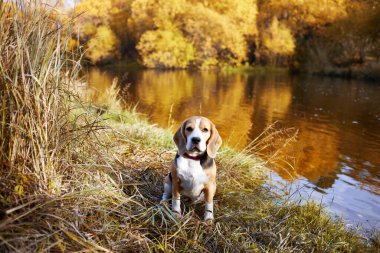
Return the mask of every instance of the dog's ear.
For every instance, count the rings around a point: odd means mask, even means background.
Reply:
[[[217,151],[220,147],[222,145],[222,141],[221,137],[218,132],[214,124],[212,122],[211,124],[211,135],[208,141],[207,148],[207,153],[209,157],[214,158],[215,158]]]
[[[186,151],[186,145],[187,141],[185,135],[185,129],[184,129],[187,122],[188,121],[184,121],[178,129],[174,135],[173,139],[178,149],[178,153],[181,157]]]

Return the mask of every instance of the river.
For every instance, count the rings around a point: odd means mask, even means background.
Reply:
[[[361,81],[312,76],[293,76],[283,73],[250,74],[246,73],[227,73],[215,71],[166,71],[119,68],[110,68],[104,69],[92,68],[87,71],[87,79],[91,87],[101,92],[111,85],[113,79],[117,77],[128,105],[137,105],[137,110],[147,115],[150,121],[162,127],[171,127],[174,131],[186,117],[193,115],[202,115],[210,118],[216,125],[225,143],[238,149],[242,149],[261,134],[269,126],[273,126],[267,135],[274,134],[274,138],[269,140],[271,146],[263,149],[260,153],[269,152],[281,148],[281,159],[274,161],[270,167],[274,172],[274,178],[279,181],[290,182],[302,189],[302,194],[325,204],[332,213],[341,216],[351,225],[361,223],[367,228],[380,228],[380,84]],[[289,138],[298,131],[297,136],[293,141],[281,146]],[[265,145],[256,142],[255,148],[261,148]],[[286,129],[277,135],[273,131]]]

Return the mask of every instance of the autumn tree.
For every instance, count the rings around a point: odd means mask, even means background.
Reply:
[[[142,56],[143,64],[148,67],[153,68],[186,68],[189,64],[195,57],[193,45],[184,38],[180,31],[173,29],[161,29],[153,31],[148,31],[143,34],[137,47],[137,48]]]
[[[184,0],[176,1],[169,1],[137,0],[132,3],[131,17],[129,21],[129,26],[138,42],[137,47],[144,64],[150,67],[156,66],[161,67],[173,67],[172,62],[179,62],[181,67],[197,66],[208,67],[223,64],[237,65],[245,60],[247,55],[247,43],[246,36],[257,34],[255,23],[256,6],[253,0],[239,1],[235,0],[215,1],[188,1]],[[161,47],[165,45],[164,39],[167,39],[166,43],[170,45],[170,49]],[[175,40],[179,43],[169,43],[171,39]],[[154,55],[149,54],[154,51]]]
[[[292,0],[260,0],[258,3],[259,14],[257,22],[259,33],[257,57],[261,59],[264,63],[268,61],[273,62],[273,57],[292,55],[297,47],[297,43],[302,43],[316,31],[330,24],[336,20],[346,15],[346,0],[310,0],[306,1]],[[285,46],[286,50],[279,51],[275,52],[278,47],[274,46],[280,42]],[[271,43],[268,43],[268,38],[271,38]],[[275,51],[271,50],[271,46]],[[276,29],[278,31],[273,33]],[[288,50],[292,48],[294,50]]]
[[[373,57],[378,57],[380,44],[379,39],[380,0],[311,0],[305,1],[291,0],[142,0],[81,0],[73,11],[77,19],[74,31],[76,35],[71,38],[69,48],[79,45],[85,45],[85,57],[95,64],[108,62],[126,56],[139,61],[146,66],[152,68],[181,68],[194,67],[205,68],[224,65],[238,65],[245,62],[289,66],[296,68],[310,64],[326,66],[331,65],[347,65],[347,63],[365,61]]]
[[[302,71],[343,75],[350,75],[357,70],[363,75],[375,75],[380,72],[379,65],[375,62],[379,62],[380,32],[380,1],[358,0],[346,2],[344,10],[345,13],[340,16],[333,22],[313,30],[312,36],[302,42],[304,43],[298,45],[296,62],[300,63],[299,67]]]
[[[340,19],[332,25],[320,31],[319,36],[323,38],[323,43],[328,44],[329,54],[335,59],[331,59],[331,61],[339,65],[346,65],[350,63],[363,63],[367,57],[373,56],[378,57],[380,56],[379,50],[380,42],[380,1],[351,1],[347,9],[348,16]]]
[[[86,52],[87,59],[88,57],[92,63],[103,62],[111,59],[115,59],[119,58],[119,43],[118,39],[109,27],[103,25],[98,27],[97,27],[95,32],[91,38],[87,43],[88,48]]]
[[[73,11],[77,19],[74,29],[74,33],[79,34],[80,43],[86,46],[85,57],[90,60],[90,62],[94,64],[99,63],[113,59],[118,59],[120,56],[119,51],[120,43],[119,38],[115,33],[111,27],[112,16],[118,11],[113,5],[111,0],[83,0],[76,5]],[[76,39],[75,35],[72,39]]]
[[[295,49],[295,40],[291,31],[284,23],[280,23],[276,17],[274,17],[271,24],[267,30],[263,32],[262,36],[263,46],[266,54],[270,56],[272,66],[273,65],[277,65],[279,60],[281,56],[288,56],[293,54]],[[273,62],[274,59],[277,62]]]

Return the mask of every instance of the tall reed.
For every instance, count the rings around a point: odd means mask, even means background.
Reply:
[[[105,251],[109,248],[131,248],[137,241],[132,239],[137,234],[131,232],[131,225],[124,224],[126,217],[132,217],[123,203],[134,203],[123,192],[121,171],[116,170],[117,165],[112,163],[118,151],[113,149],[114,134],[107,127],[100,125],[97,110],[84,105],[73,87],[78,84],[78,63],[72,55],[65,52],[70,30],[70,19],[61,16],[54,6],[49,6],[39,1],[19,1],[0,2],[0,166],[0,252],[17,251],[31,252],[51,250],[55,251],[94,250]],[[97,233],[105,235],[98,238]]]
[[[60,172],[66,169],[69,153],[67,148],[68,116],[68,107],[66,89],[62,73],[66,64],[64,49],[62,39],[65,35],[54,8],[48,7],[33,1],[18,1],[14,2],[1,2],[0,7],[0,96],[1,100],[0,111],[1,128],[0,135],[1,154],[0,158],[2,185],[2,194],[8,194],[10,200],[23,196],[25,192],[53,194],[59,191],[61,183]]]

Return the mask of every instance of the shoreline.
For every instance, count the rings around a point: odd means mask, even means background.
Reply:
[[[282,190],[282,195],[277,192],[273,191],[273,182],[268,176],[269,172],[263,160],[251,154],[240,152],[223,145],[216,159],[220,175],[216,183],[221,184],[218,188],[215,200],[216,204],[216,220],[211,227],[201,222],[201,205],[192,208],[185,200],[185,208],[184,219],[180,221],[171,219],[170,210],[166,210],[166,217],[160,222],[175,222],[180,230],[188,225],[187,229],[191,230],[194,224],[211,231],[219,226],[225,226],[225,233],[235,226],[233,223],[240,219],[240,225],[247,231],[260,230],[254,233],[254,238],[249,245],[240,245],[233,242],[234,247],[222,248],[231,250],[238,246],[240,250],[254,249],[259,250],[279,250],[276,240],[281,239],[272,231],[291,231],[294,240],[300,235],[311,233],[323,240],[336,233],[341,234],[337,237],[350,237],[346,246],[355,248],[354,244],[359,243],[359,249],[372,252],[370,244],[364,247],[364,241],[375,243],[375,250],[379,231],[363,229],[359,223],[350,228],[337,214],[329,213],[325,207],[313,200],[302,199],[302,203],[290,198],[290,192]],[[161,208],[157,205],[161,196],[162,181],[170,163],[174,156],[176,148],[172,141],[172,134],[170,130],[157,127],[148,123],[147,119],[136,112],[124,111],[114,112],[107,110],[102,116],[108,126],[119,132],[127,131],[132,140],[141,151],[136,154],[123,157],[123,159],[131,159],[132,163],[131,167],[145,167],[149,172],[145,176],[146,169],[141,176],[151,178],[155,184],[147,189],[143,186],[138,192],[146,192],[150,203],[148,209],[152,208],[157,212]],[[265,225],[271,214],[273,220],[267,229],[261,232],[261,226]],[[308,245],[307,249],[321,250],[323,246],[318,244]],[[143,162],[139,159],[151,161],[158,159],[160,160],[159,165],[153,161],[153,166],[147,162]],[[162,233],[168,233],[167,226],[158,227]],[[212,250],[208,245],[201,244],[195,247]],[[301,221],[301,224],[288,223],[287,219]],[[147,150],[152,153],[146,157],[142,154]],[[150,217],[154,225],[157,217]],[[297,240],[289,244],[300,244]],[[345,248],[336,248],[345,252]],[[265,222],[257,227],[257,223]],[[373,235],[373,239],[366,237]],[[235,216],[232,223],[230,219]],[[235,210],[240,210],[236,215]],[[278,228],[277,224],[283,224]],[[307,224],[313,224],[310,228]]]
[[[301,70],[297,69],[293,69],[290,67],[282,67],[267,65],[251,65],[229,66],[227,65],[204,69],[198,68],[148,68],[134,60],[120,60],[105,64],[85,65],[86,68],[113,69],[113,68],[120,69],[146,70],[165,71],[182,71],[186,70],[191,71],[210,71],[217,70],[226,73],[242,73],[252,75],[263,75],[271,73],[271,74],[280,75],[286,74],[298,76],[308,75],[309,76],[317,76],[331,78],[350,80],[357,80],[372,83],[378,82],[380,79],[380,75],[374,68],[362,69],[357,67],[353,68],[345,68],[329,67],[325,69],[321,69],[315,70],[311,69],[309,70],[305,69]]]
[[[307,222],[318,223],[322,221],[321,225],[329,227],[328,229],[334,229],[343,226],[346,233],[356,234],[360,230],[361,236],[377,236],[378,230],[371,231],[365,228],[361,228],[361,223],[355,223],[350,229],[339,215],[328,211],[324,206],[314,200],[309,200],[302,198],[302,204],[297,200],[289,197],[294,194],[280,188],[280,195],[274,189],[273,181],[268,176],[272,171],[265,167],[265,162],[261,159],[250,153],[240,152],[223,145],[216,159],[218,170],[221,175],[218,179],[217,183],[227,180],[234,183],[223,185],[216,195],[216,223],[222,223],[224,219],[224,215],[220,213],[221,209],[229,209],[236,210],[234,206],[230,206],[222,207],[225,195],[239,195],[238,205],[244,210],[245,208],[249,212],[244,214],[250,216],[249,220],[253,218],[252,210],[255,209],[254,213],[271,212],[270,210],[256,210],[262,208],[258,205],[248,207],[240,206],[243,203],[252,201],[257,204],[258,202],[264,205],[266,209],[268,205],[275,209],[290,211],[298,208],[294,219],[312,219]],[[170,130],[160,128],[150,124],[145,117],[137,116],[137,121],[133,120],[132,129],[134,124],[141,124],[141,120],[145,126],[149,128],[153,128],[159,131],[163,131],[165,138],[155,142],[155,137],[151,136],[149,141],[145,143],[148,147],[161,150],[166,146],[166,151],[171,153],[172,157],[168,157],[166,164],[170,163],[175,153],[175,146],[172,141],[172,134]],[[195,222],[199,222],[201,217],[200,206],[192,210],[196,213],[191,213],[190,220]],[[114,122],[114,117],[120,117],[120,115],[111,113],[111,125],[116,128],[120,127],[119,123],[124,124],[120,122]],[[161,180],[156,178],[160,183],[169,166],[163,169]],[[159,202],[160,194],[160,184],[158,184],[158,194],[155,199]],[[251,200],[247,200],[248,195],[258,199]],[[314,212],[319,214],[315,217],[310,217]],[[313,229],[326,229],[318,226]],[[231,179],[226,179],[226,177],[233,175]],[[131,114],[127,110],[122,113]],[[243,193],[249,193],[246,197]],[[291,230],[295,229],[291,224]],[[284,217],[273,217],[275,219]],[[302,228],[297,226],[297,230]],[[278,222],[287,222],[283,220]],[[185,210],[190,207],[186,206]],[[242,178],[238,177],[242,174]],[[151,142],[153,139],[153,146]],[[266,190],[269,192],[262,192]],[[256,193],[251,195],[254,191]]]
[[[228,251],[273,251],[278,250],[355,251],[375,252],[379,246],[376,242],[377,234],[373,231],[373,239],[359,234],[352,229],[348,230],[344,222],[339,218],[332,218],[323,207],[313,201],[307,201],[301,205],[285,195],[274,192],[263,161],[252,155],[236,151],[226,146],[222,147],[216,159],[218,167],[218,188],[215,200],[215,221],[211,226],[201,222],[202,205],[190,206],[186,201],[183,220],[176,220],[170,210],[158,205],[162,192],[162,181],[175,152],[171,131],[149,124],[147,120],[136,112],[121,110],[118,105],[103,107],[100,112],[98,107],[91,106],[75,112],[76,116],[84,114],[100,121],[103,127],[97,135],[103,147],[96,152],[105,152],[102,159],[107,162],[102,166],[73,168],[76,174],[87,174],[85,184],[80,179],[72,185],[80,188],[74,192],[69,191],[38,202],[37,206],[33,204],[28,207],[27,215],[21,218],[9,217],[15,221],[0,226],[0,235],[4,237],[4,229],[13,224],[23,230],[17,232],[27,236],[29,226],[36,226],[45,219],[59,228],[65,223],[70,224],[82,216],[88,217],[79,221],[78,230],[95,231],[107,224],[113,225],[102,233],[111,236],[115,230],[119,231],[115,238],[105,241],[98,234],[96,241],[74,232],[63,232],[67,236],[59,237],[66,250],[81,249],[121,251],[131,249],[147,251],[154,250],[194,250],[203,252]],[[58,207],[63,205],[67,213],[62,221],[45,215],[49,213],[60,216],[64,213]],[[128,238],[128,243],[123,247],[116,242]],[[97,205],[90,204],[97,198]],[[127,228],[132,232],[120,232]],[[32,246],[29,241],[24,246]],[[93,218],[99,221],[92,222]]]

